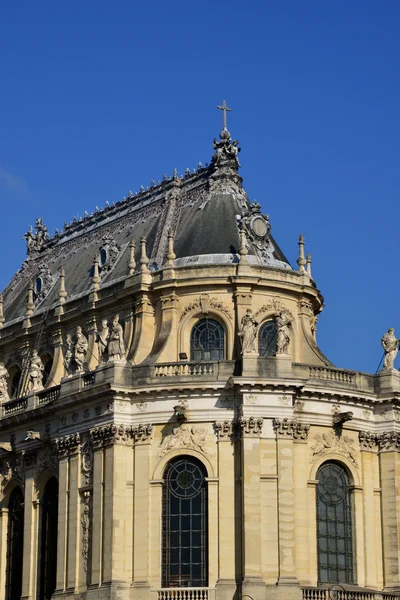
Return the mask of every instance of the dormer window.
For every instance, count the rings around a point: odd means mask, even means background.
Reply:
[[[42,292],[43,288],[43,280],[40,276],[36,278],[34,286],[34,291],[36,295],[38,295]]]
[[[104,248],[101,248],[99,255],[99,263],[100,267],[104,267],[107,263],[108,259],[108,253],[107,248],[103,247]]]

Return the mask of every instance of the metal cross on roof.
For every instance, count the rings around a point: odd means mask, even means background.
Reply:
[[[221,106],[217,106],[217,110],[218,109],[223,111],[223,129],[227,129],[227,124],[226,113],[231,111],[232,109],[227,107],[226,101],[224,99],[223,102]]]

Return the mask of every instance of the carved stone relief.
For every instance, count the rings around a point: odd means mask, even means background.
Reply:
[[[256,200],[250,204],[241,215],[239,222],[239,227],[244,230],[246,237],[257,249],[260,256],[264,257],[268,257],[271,255],[269,234],[271,228],[268,215],[261,213],[261,206]]]
[[[337,453],[341,454],[347,458],[358,468],[358,462],[357,453],[352,439],[345,435],[338,436],[332,431],[314,435],[314,442],[310,449],[311,453],[310,460],[312,462],[323,456],[333,453]]]
[[[166,436],[160,445],[160,449],[158,455],[160,458],[170,451],[180,448],[187,448],[196,450],[206,454],[208,453],[206,446],[207,440],[207,430],[195,425],[182,425],[178,427],[175,427],[170,435]]]
[[[217,298],[208,296],[210,294],[203,294],[193,302],[185,307],[180,316],[180,321],[189,313],[195,310],[200,308],[202,314],[207,315],[209,312],[210,308],[216,309],[223,313],[232,321],[232,312],[221,302]]]
[[[82,529],[81,544],[81,552],[84,572],[86,573],[88,568],[89,544],[90,518],[91,490],[86,490],[81,494],[82,502],[81,525]]]

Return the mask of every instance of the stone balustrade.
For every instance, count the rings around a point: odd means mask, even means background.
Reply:
[[[166,363],[155,365],[155,377],[187,376],[200,375],[212,375],[216,374],[218,367],[218,362],[180,362]]]
[[[158,590],[158,600],[213,600],[214,594],[209,593],[214,590],[206,588],[182,587],[180,588],[163,588]]]
[[[347,590],[338,585],[339,586],[335,586],[324,588],[316,588],[306,587],[302,588],[302,596],[303,600],[399,600],[400,594],[394,594],[369,590]]]

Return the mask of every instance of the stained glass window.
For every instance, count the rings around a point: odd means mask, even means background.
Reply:
[[[271,320],[268,320],[261,325],[259,329],[258,336],[258,344],[259,356],[264,357],[276,356],[277,346],[277,327],[275,321]]]
[[[197,322],[194,326],[191,333],[191,361],[199,361],[220,360],[224,360],[224,330],[221,324],[212,319],[205,318]]]
[[[319,469],[316,476],[319,481],[317,488],[317,532],[318,554],[318,577],[320,582],[349,583],[354,583],[353,570],[352,516],[349,488],[349,480],[346,470],[339,464],[332,462],[326,462]]]
[[[206,471],[201,462],[194,458],[186,456],[176,458],[169,463],[165,472],[163,492],[162,546],[162,587],[208,587],[208,528]]]

